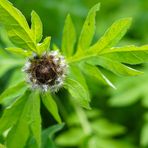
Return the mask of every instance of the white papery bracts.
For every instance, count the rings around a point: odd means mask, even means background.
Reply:
[[[44,91],[46,91],[50,90],[51,92],[55,92],[59,90],[59,88],[61,88],[64,82],[65,76],[66,78],[68,64],[66,62],[65,58],[56,50],[57,51],[53,51],[46,53],[45,53],[41,56],[34,55],[32,58],[28,59],[28,60],[23,68],[23,71],[26,72],[27,76],[27,82],[30,83],[33,89],[39,88]]]

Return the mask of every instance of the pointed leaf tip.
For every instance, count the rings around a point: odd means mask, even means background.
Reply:
[[[67,56],[72,56],[73,52],[74,52],[74,48],[76,41],[76,34],[75,27],[71,18],[70,14],[68,14],[66,18],[63,32],[62,39],[62,45],[61,50],[62,48],[62,53]]]
[[[46,37],[43,41],[42,43],[38,44],[38,50],[40,55],[46,51],[48,51],[50,47],[51,37],[49,36],[50,37]]]
[[[31,29],[34,35],[35,35],[36,41],[37,43],[41,41],[39,40],[41,40],[43,35],[42,34],[43,30],[43,26],[40,18],[37,13],[33,10],[31,13],[31,20],[32,24],[31,25]]]
[[[98,3],[94,5],[91,9],[95,9],[95,11],[99,11],[100,9],[100,3]]]
[[[93,51],[99,53],[107,49],[109,49],[117,44],[125,34],[129,28],[131,24],[132,20],[133,19],[129,17],[127,18],[123,18],[116,21],[112,24],[104,34],[98,41],[98,42],[91,47],[89,48]]]
[[[82,52],[84,50],[88,49],[91,43],[94,36],[95,31],[96,27],[96,23],[95,16],[96,18],[96,13],[99,9],[100,8],[100,4],[99,3],[97,4],[90,9],[90,11],[89,11],[83,26],[82,29],[79,39],[78,43],[78,47],[77,48],[78,52]]]

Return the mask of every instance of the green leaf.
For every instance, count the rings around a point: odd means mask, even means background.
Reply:
[[[81,106],[85,108],[90,109],[89,102],[90,100],[87,92],[83,86],[78,82],[73,79],[67,78],[65,81],[64,86],[69,92],[73,98],[75,102],[79,104]]]
[[[114,60],[125,63],[132,64],[139,64],[144,62],[148,62],[148,45],[146,45],[139,47],[132,45],[130,46],[120,47],[116,47],[108,49],[100,53],[101,55],[102,57],[102,55],[113,60]]]
[[[136,79],[132,78],[130,78],[126,80],[124,79],[122,82],[121,79],[119,84],[117,84],[118,92],[112,94],[112,96],[109,100],[109,105],[119,107],[129,106],[129,105],[133,104],[139,100],[140,98],[141,97],[146,95],[147,97],[147,93],[145,95],[145,91],[147,92],[147,81],[145,81],[145,79],[141,77],[140,79],[140,77]]]
[[[19,120],[19,122],[12,128],[7,137],[7,148],[13,148],[11,147],[18,148],[24,148],[25,144],[26,144],[27,140],[29,137],[29,130],[28,126],[27,119],[23,117],[22,119],[22,116]]]
[[[148,94],[147,88],[148,78],[148,69],[146,68],[143,75],[136,77],[124,78],[117,81],[116,85],[118,89],[118,91],[116,92],[112,92],[112,96],[109,100],[109,105],[116,107],[123,107],[135,104],[137,102],[140,100],[143,107],[148,107],[148,100],[147,102]]]
[[[80,148],[89,148],[94,147],[92,148],[97,148],[98,146],[96,141],[98,141],[92,136],[87,136],[87,138],[86,136],[80,146]]]
[[[78,65],[71,64],[69,67],[69,70],[68,77],[77,81],[83,86],[88,96],[88,98],[90,98],[89,94],[89,90],[87,84],[86,85],[86,81],[84,77],[84,76],[78,66]]]
[[[87,138],[83,141],[85,142],[81,144],[83,145],[79,148],[93,148],[91,147],[96,148],[137,148],[129,142],[127,141],[129,140],[117,140],[104,138],[94,135],[95,136],[85,137]]]
[[[117,44],[119,41],[124,35],[129,27],[130,27],[131,23],[131,18],[123,18],[125,19],[121,19],[112,24],[112,25],[105,33],[96,44],[94,44],[91,48],[90,46],[90,50],[95,51],[93,52],[98,52],[98,53],[102,51],[107,48],[109,48]]]
[[[0,3],[0,21],[5,27],[8,33],[9,38],[12,42],[13,43],[17,46],[26,50],[30,50],[34,51],[38,50],[36,48],[36,42],[35,42],[33,33],[32,33],[26,20],[22,13],[12,5],[9,1],[5,0],[1,0]]]
[[[54,43],[52,46],[52,49],[55,50],[59,50],[60,49],[57,44]]]
[[[43,32],[42,27],[43,29],[42,23],[39,16],[38,15],[35,11],[32,11],[31,16],[31,20],[32,24],[31,25],[31,29],[34,35],[35,35],[36,41],[37,43],[41,41],[39,40],[41,40],[43,35],[42,34],[42,30]]]
[[[30,100],[32,100],[31,104],[32,102],[32,104],[30,116],[31,122],[30,121],[30,126],[32,133],[33,136],[36,141],[38,147],[41,147],[41,123],[40,108],[40,100],[39,91],[34,91],[29,97]]]
[[[50,148],[48,147],[52,148],[56,148],[54,142],[53,141],[53,137],[55,133],[61,130],[64,126],[64,124],[59,124],[52,126],[46,129],[42,132],[42,148]]]
[[[144,90],[144,94],[143,94],[143,97],[141,101],[141,103],[143,107],[148,108],[148,92],[146,86]],[[145,79],[144,79],[145,80]],[[146,81],[145,82],[146,82]],[[142,92],[143,93],[143,92]]]
[[[21,82],[16,85],[6,89],[0,96],[0,103],[3,103],[3,99],[4,101],[4,102],[17,97],[24,93],[26,90],[27,89],[26,82],[23,81]]]
[[[85,21],[82,29],[78,43],[78,52],[79,50],[82,51],[88,49],[88,48],[90,45],[92,41],[95,31],[95,20],[96,12],[99,11],[100,5],[100,3],[97,4],[93,7],[91,8]]]
[[[140,96],[141,96],[141,94],[138,89],[139,88],[134,88],[136,89],[132,89],[123,93],[121,93],[121,95],[114,96],[110,98],[109,103],[111,106],[118,106],[116,107],[128,106],[138,101]]]
[[[62,42],[62,53],[67,56],[71,56],[73,54],[74,50],[74,46],[76,42],[76,34],[74,25],[70,16],[71,15],[67,15],[65,22],[63,33]]]
[[[99,65],[108,70],[113,72],[115,74],[121,76],[135,76],[141,74],[142,74],[144,73],[137,70],[131,68],[125,65],[120,63],[120,62],[112,60],[112,59],[105,57],[99,56],[97,57],[96,57],[92,59],[91,59],[89,63],[93,64],[94,65]]]
[[[81,66],[84,67],[82,69],[86,75],[90,75],[90,76],[94,77],[101,82],[106,85],[108,85],[115,89],[116,87],[110,82],[111,81],[107,79],[104,75],[99,69],[99,68],[96,67],[92,65],[85,63]]]
[[[108,137],[117,136],[117,135],[125,133],[126,131],[125,127],[122,126],[114,123],[112,123],[105,119],[99,119],[95,121],[93,121],[92,126],[93,130],[99,135],[103,137]]]
[[[7,147],[10,148],[14,147],[15,148],[24,148],[25,145],[30,136],[33,136],[33,137],[36,141],[37,145],[37,147],[40,147],[41,145],[41,125],[40,108],[40,101],[39,92],[37,91],[35,91],[31,93],[31,91],[28,91],[27,95],[25,97],[24,95],[25,99],[24,105],[23,103],[20,110],[20,114],[18,119],[15,125],[13,126],[8,134],[7,139]],[[32,132],[32,135],[31,134]]]
[[[143,127],[142,126],[141,137],[140,142],[141,146],[146,147],[148,146],[148,137],[147,139],[148,135],[148,123],[145,123]]]
[[[0,148],[6,148],[4,145],[0,144]]]
[[[30,95],[28,98],[30,101],[30,113],[26,116],[28,116],[28,127],[30,130],[30,135],[25,145],[25,148],[40,148],[41,146],[41,123],[40,108],[40,97],[39,92],[38,90],[34,90]]]
[[[40,55],[43,54],[43,53],[48,51],[50,46],[51,37],[46,37],[42,43],[38,44],[38,48],[37,46],[38,50],[38,51]]]
[[[0,127],[0,132],[1,134],[6,130],[15,124],[20,116],[21,112],[22,112],[22,108],[24,105],[26,101],[26,99],[29,95],[29,93],[30,92],[26,91],[23,96],[22,96],[15,101],[17,102],[15,102],[10,106],[6,108],[1,118],[0,119],[0,124],[1,122]]]
[[[102,115],[102,111],[97,108],[93,108],[92,110],[86,110],[86,114],[88,119],[92,120],[101,116]]]
[[[14,47],[8,47],[10,48],[6,48],[6,50],[14,54],[20,55],[26,57],[32,56],[32,52],[30,51],[24,50],[20,48]]]
[[[85,135],[82,129],[80,128],[71,128],[71,129],[67,131],[60,134],[56,139],[56,143],[61,146],[66,147],[76,146],[79,145],[79,144],[83,139],[85,136]]]
[[[33,122],[31,118],[30,119],[32,111],[32,107],[34,103],[30,97],[29,91],[28,94],[25,96],[24,96],[26,99],[25,103],[21,106],[21,111],[18,121],[17,119],[17,123],[13,126],[8,134],[6,141],[6,144],[8,148],[24,148],[25,145],[30,135],[29,123]]]
[[[42,94],[42,100],[44,104],[48,110],[50,112],[57,122],[61,123],[61,119],[59,113],[58,112],[58,108],[56,103],[54,99],[49,92],[44,92],[46,93]]]
[[[129,27],[131,23],[131,19],[130,18],[126,18],[117,21],[110,27],[102,38],[95,44],[86,51],[85,51],[82,53],[76,54],[75,56],[68,58],[68,62],[71,63],[69,64],[77,62],[90,60],[98,56],[105,57],[112,60],[112,61],[116,61],[129,64],[139,64],[144,62],[148,62],[147,58],[148,50],[148,45],[146,45],[139,47],[132,45],[127,46],[123,47],[111,47],[114,46],[119,41]],[[129,69],[128,70],[129,72]]]

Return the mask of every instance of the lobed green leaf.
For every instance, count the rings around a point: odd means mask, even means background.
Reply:
[[[55,119],[58,123],[61,123],[61,119],[59,114],[57,105],[54,99],[49,92],[44,92],[46,93],[42,94],[42,100],[45,106]]]
[[[94,77],[101,82],[106,85],[110,86],[115,89],[116,88],[112,83],[111,81],[110,83],[110,80],[106,78],[104,74],[99,70],[100,69],[92,65],[86,63],[84,64],[83,65],[83,69],[84,73],[93,77]]]
[[[59,131],[63,128],[64,124],[59,124],[52,126],[46,129],[42,132],[42,148],[50,148],[48,147],[52,148],[55,148],[55,146],[53,142],[53,137],[55,133]]]
[[[6,108],[1,118],[0,119],[0,132],[1,134],[6,130],[14,125],[17,121],[20,116],[21,112],[22,112],[22,108],[24,105],[26,101],[26,99],[29,95],[30,92],[26,91],[20,98],[15,101],[17,102],[15,102],[10,106]]]
[[[128,27],[129,28],[131,24],[131,18],[125,18],[121,19],[112,24],[112,25],[105,33],[96,44],[94,44],[91,48],[90,46],[90,50],[94,50],[93,51],[98,53],[102,51],[107,48],[107,49],[117,44],[119,41],[124,35],[127,31]]]
[[[24,148],[25,145],[30,134],[29,123],[31,121],[29,115],[30,117],[30,114],[32,110],[32,101],[30,98],[29,100],[30,92],[29,90],[28,93],[23,97],[26,99],[24,103],[24,104],[21,105],[21,108],[19,117],[16,123],[11,129],[8,134],[6,141],[6,144],[8,148],[13,148],[11,147],[18,148]]]
[[[41,125],[40,108],[40,99],[38,91],[35,91],[31,93],[31,91],[28,91],[26,95],[24,96],[25,100],[24,104],[21,105],[21,107],[19,117],[15,125],[13,126],[8,134],[6,141],[7,147],[10,148],[14,147],[15,148],[24,148],[28,139],[29,139],[30,134],[31,132],[33,137],[36,141],[37,145],[37,147],[40,147],[41,145]]]
[[[75,128],[71,128],[71,129],[60,134],[56,139],[56,143],[61,146],[66,147],[76,146],[79,145],[79,144],[83,139],[85,136],[85,134],[81,128],[77,127]]]
[[[100,54],[102,57],[102,55],[113,60],[129,64],[139,64],[144,62],[148,62],[148,57],[147,59],[148,53],[148,45],[141,46],[139,47],[132,45],[131,46],[119,47],[114,47],[101,52]]]
[[[12,101],[12,99],[17,97],[21,95],[25,92],[27,88],[26,83],[27,82],[23,81],[19,83],[18,84],[7,89],[0,95],[0,103],[3,103],[3,99],[4,101],[5,102],[11,99]]]
[[[38,15],[35,11],[32,11],[31,16],[31,23],[32,21],[31,25],[31,29],[33,33],[34,34],[36,39],[36,43],[40,42],[40,39],[41,41],[43,34],[42,36],[43,28],[42,30],[43,26],[39,16]]]
[[[118,124],[112,123],[107,120],[102,118],[103,119],[99,119],[97,120],[92,122],[92,127],[93,129],[97,134],[102,136],[103,137],[110,137],[125,133],[126,131],[125,127]]]
[[[141,72],[132,68],[129,67],[125,65],[120,63],[120,62],[112,60],[112,59],[105,57],[100,56],[96,57],[92,60],[89,61],[91,62],[87,61],[93,65],[99,65],[108,70],[116,74],[116,75],[123,76],[134,76],[144,73],[142,72]]]
[[[78,44],[78,52],[81,51],[88,49],[92,41],[95,31],[95,20],[96,12],[99,11],[100,5],[100,3],[97,4],[91,8],[84,23],[79,39]]]
[[[76,42],[76,33],[74,25],[70,16],[71,15],[67,15],[65,22],[63,33],[62,42],[62,53],[67,56],[71,56],[74,52],[74,46]]]
[[[73,79],[67,78],[65,81],[64,86],[69,92],[76,103],[77,103],[81,106],[85,108],[90,109],[89,102],[90,101],[87,91],[85,89],[80,83]]]
[[[13,54],[22,55],[20,56],[27,57],[32,56],[32,52],[30,51],[24,50],[20,48],[14,47],[10,47],[5,49]]]
[[[17,46],[26,50],[30,50],[35,51],[37,50],[36,45],[34,38],[34,36],[30,29],[28,24],[25,18],[21,12],[12,5],[9,1],[5,0],[1,0],[0,3],[0,21],[5,27],[8,33],[9,38],[12,42],[13,43]]]
[[[40,98],[39,91],[34,91],[29,97],[29,98],[31,101],[32,109],[31,107],[30,120],[31,120],[29,125],[31,129],[32,133],[33,136],[37,144],[37,148],[38,147],[40,148],[41,146],[41,122],[40,107]]]
[[[108,102],[110,106],[118,107],[122,107],[131,105],[139,100],[139,97],[143,96],[142,95],[141,93],[144,88],[145,86],[146,88],[146,85],[142,87],[141,88],[136,86],[133,88],[133,87],[127,90],[124,90],[122,93],[121,91],[119,95],[117,92],[117,94],[110,98],[109,102]]]
[[[87,94],[88,98],[90,98],[89,94],[89,90],[85,79],[83,74],[79,68],[79,66],[77,65],[72,64],[69,66],[69,70],[68,77],[75,80],[81,84],[84,88]]]
[[[43,41],[42,43],[38,44],[38,46],[37,47],[40,55],[43,53],[48,51],[50,46],[51,37],[46,37]]]
[[[148,134],[148,122],[147,122],[143,125],[141,133],[141,139],[140,140],[141,146],[146,147],[148,146],[148,138],[147,140]]]

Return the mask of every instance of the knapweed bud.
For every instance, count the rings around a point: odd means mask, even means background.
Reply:
[[[23,71],[26,72],[27,76],[27,82],[31,84],[32,88],[40,88],[44,91],[48,91],[49,90],[52,92],[56,92],[62,86],[67,72],[67,68],[68,66],[66,62],[64,57],[56,50],[57,51],[53,51],[46,53],[45,53],[41,56],[34,55],[32,58],[28,59],[28,60],[23,68]]]

